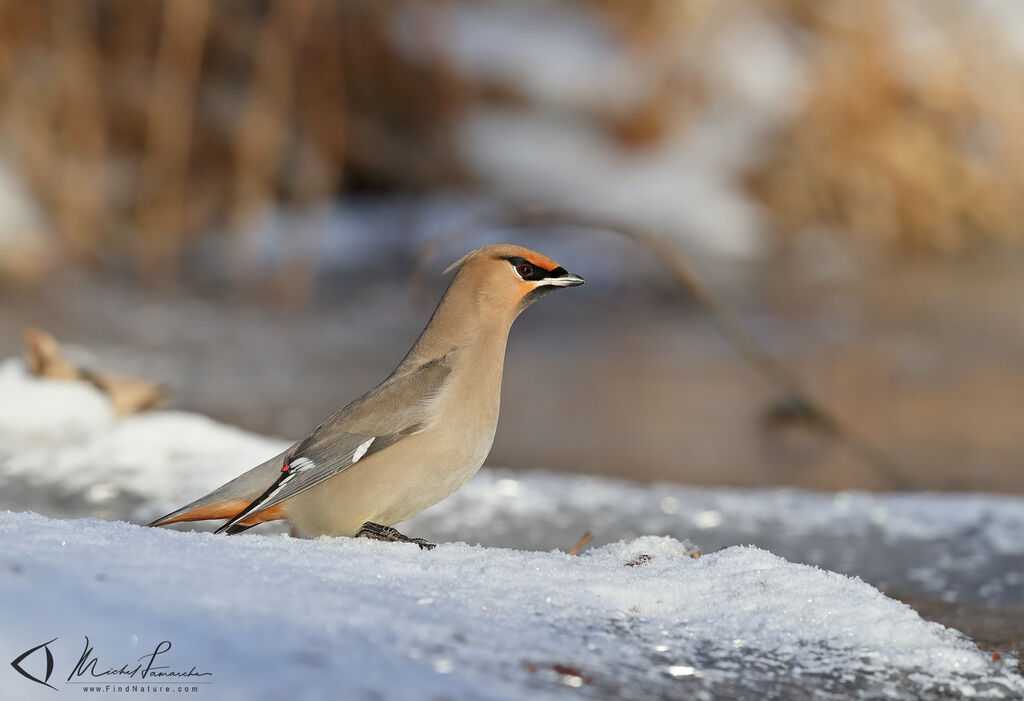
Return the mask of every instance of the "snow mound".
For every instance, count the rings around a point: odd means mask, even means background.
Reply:
[[[160,412],[131,417],[86,437],[56,445],[46,445],[11,456],[4,462],[3,473],[9,478],[20,478],[35,487],[58,485],[63,492],[81,492],[88,501],[101,503],[126,493],[145,500],[150,507],[170,511],[226,482],[284,449],[288,444],[278,440],[265,438],[223,425],[202,416],[180,412]]]
[[[284,449],[286,442],[249,433],[195,414],[170,411],[146,413],[116,421],[107,397],[86,383],[33,378],[19,361],[0,362],[0,486],[16,485],[19,492],[49,490],[55,501],[66,501],[70,494],[78,498],[79,509],[124,504],[120,517],[128,517],[136,505],[144,504],[143,510],[154,517],[170,511],[219,486]]]
[[[0,363],[0,455],[55,440],[84,435],[111,425],[115,419],[111,405],[100,391],[85,382],[58,380],[40,380],[29,374],[20,360],[8,359]]]
[[[652,533],[692,539],[706,552],[735,544],[756,544],[786,558],[861,577],[888,592],[989,605],[1024,606],[1024,501],[1019,497],[955,493],[911,493],[875,494],[855,491],[820,493],[794,489],[738,489],[692,487],[669,484],[641,485],[605,478],[534,471],[483,470],[457,493],[409,522],[407,530],[436,541],[473,538],[482,544],[537,549],[568,547],[587,530],[593,532],[596,544]]]
[[[0,656],[8,660],[51,638],[58,689],[75,666],[87,635],[103,670],[146,655],[165,639],[174,646],[160,661],[174,669],[196,666],[216,698],[487,698],[774,698],[825,693],[862,696],[981,695],[1007,698],[1024,694],[1024,682],[1012,669],[1012,660],[996,662],[959,634],[922,618],[861,581],[785,560],[753,547],[734,547],[693,560],[690,545],[669,538],[647,537],[594,549],[573,558],[561,552],[523,552],[451,543],[426,552],[414,546],[349,539],[296,540],[285,536],[226,537],[152,529],[95,520],[59,521],[28,513],[0,515],[0,556],[7,575],[0,579]],[[53,693],[6,670],[5,684],[23,698]]]

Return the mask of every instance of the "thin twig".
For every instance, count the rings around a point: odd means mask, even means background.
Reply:
[[[593,538],[592,534],[588,531],[577,541],[573,548],[568,551],[568,555],[573,556],[577,555]]]
[[[562,227],[604,231],[622,236],[652,252],[678,285],[702,306],[727,339],[762,379],[781,392],[786,403],[795,408],[803,419],[845,447],[871,469],[874,474],[894,489],[906,489],[912,486],[895,463],[879,448],[851,431],[832,413],[807,393],[797,378],[762,346],[743,324],[735,310],[703,284],[683,252],[665,237],[643,227],[614,221],[602,217],[562,211],[541,207],[518,207],[471,217],[470,224],[447,233],[432,245],[422,248],[417,260],[421,264],[441,247],[478,231],[486,226],[507,228]]]

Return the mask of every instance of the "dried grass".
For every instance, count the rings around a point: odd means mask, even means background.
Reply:
[[[453,144],[455,127],[471,100],[487,101],[486,86],[467,85],[447,66],[441,46],[446,3],[381,1],[277,0],[257,4],[236,0],[50,0],[39,2],[0,1],[0,141],[6,157],[27,182],[71,260],[87,265],[133,270],[142,280],[172,285],[182,277],[182,263],[199,235],[229,232],[228,269],[240,287],[267,289],[266,275],[256,263],[245,225],[269,204],[315,205],[353,188],[427,188],[465,181]],[[648,99],[590,114],[624,147],[655,148],[706,106],[714,87],[700,68],[707,42],[736,18],[754,10],[785,26],[800,44],[810,72],[807,105],[774,139],[746,182],[784,239],[830,228],[890,249],[957,253],[977,244],[1020,242],[1024,236],[1024,73],[973,11],[956,3],[823,2],[811,0],[697,2],[592,0],[648,75],[659,76]],[[279,299],[308,297],[312,259],[299,253],[270,274],[270,287]],[[908,49],[905,32],[893,31],[892,8],[921,7],[940,40]],[[411,61],[392,42],[394,12],[407,12],[425,39],[428,55]]]
[[[891,4],[871,0],[845,4],[840,14],[831,3],[787,2],[791,15],[814,38],[807,105],[778,138],[770,155],[750,177],[751,192],[765,205],[781,235],[793,237],[824,229],[838,230],[889,249],[957,253],[982,244],[1024,241],[1024,180],[1019,166],[1024,150],[1024,66],[1011,57],[973,13],[949,3],[936,5],[928,18],[940,40],[909,49],[892,28]]]
[[[39,3],[0,0],[0,142],[8,159],[26,181],[73,260],[86,265],[133,270],[139,278],[157,284],[173,284],[181,278],[183,260],[197,236],[219,230],[235,232],[230,265],[237,281],[256,286],[265,282],[246,260],[245,221],[270,203],[285,202],[302,208],[337,196],[346,183],[419,188],[458,176],[448,134],[459,109],[459,89],[442,60],[414,63],[398,54],[390,40],[391,17],[398,2],[291,0],[252,3],[235,0],[55,0]],[[415,5],[427,32],[437,25],[443,4]],[[304,278],[277,270],[278,279]],[[276,286],[295,296],[295,284]]]
[[[862,0],[855,2],[823,2],[819,0],[699,0],[683,3],[666,0],[594,0],[593,6],[604,13],[647,73],[660,76],[665,88],[606,126],[625,145],[654,146],[687,120],[687,113],[704,111],[716,89],[713,72],[707,73],[705,50],[736,21],[755,16],[782,28],[807,70],[806,103],[794,118],[765,140],[765,156],[754,165],[746,182],[750,194],[763,206],[782,241],[824,230],[866,241],[888,252],[922,251],[955,255],[979,246],[1022,243],[1024,233],[1024,63],[984,12],[960,2]]]

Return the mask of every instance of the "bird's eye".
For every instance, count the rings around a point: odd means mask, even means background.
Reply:
[[[534,272],[534,268],[531,264],[523,262],[517,267],[517,271],[520,276],[525,279],[531,276]]]

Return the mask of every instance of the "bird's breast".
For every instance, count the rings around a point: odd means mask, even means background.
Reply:
[[[422,430],[377,453],[369,455],[331,479],[296,496],[285,505],[291,519],[307,534],[354,535],[364,521],[394,525],[430,507],[453,493],[478,471],[491,449],[498,421],[505,337],[497,337],[490,342],[467,344],[450,351],[453,369],[443,387],[428,401]]]

